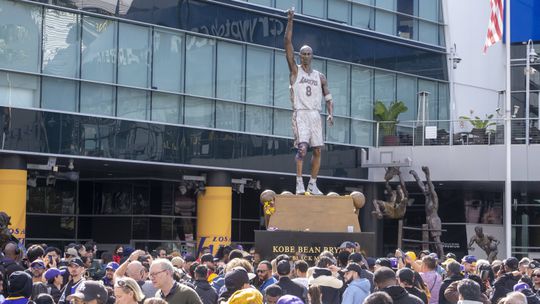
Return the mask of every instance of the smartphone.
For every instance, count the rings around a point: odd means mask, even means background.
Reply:
[[[48,255],[49,263],[52,263],[53,259],[54,258],[50,255]]]
[[[489,271],[487,270],[481,270],[480,275],[482,281],[486,281],[488,279],[489,275]]]

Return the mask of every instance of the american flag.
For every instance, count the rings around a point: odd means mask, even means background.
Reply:
[[[490,0],[490,4],[491,10],[489,24],[483,52],[486,54],[487,48],[491,46],[502,39],[503,27],[504,4],[504,0]]]

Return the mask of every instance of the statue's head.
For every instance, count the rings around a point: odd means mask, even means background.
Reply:
[[[300,48],[300,60],[302,65],[306,66],[310,66],[313,58],[313,52],[311,47],[307,45],[305,45]]]
[[[480,226],[476,226],[475,228],[475,232],[480,235],[483,234],[483,228]]]

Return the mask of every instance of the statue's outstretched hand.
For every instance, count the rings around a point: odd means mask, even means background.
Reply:
[[[291,8],[288,10],[287,9],[288,20],[293,20],[294,16],[295,8],[293,7]]]

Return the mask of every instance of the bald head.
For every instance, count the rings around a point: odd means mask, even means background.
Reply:
[[[311,47],[307,45],[305,45],[300,48],[300,55],[301,65],[305,68],[311,68],[311,63],[313,56],[313,52]]]
[[[4,255],[9,258],[15,260],[17,257],[16,250],[17,252],[17,244],[13,243],[14,242],[10,242],[6,244],[3,251]]]
[[[130,263],[129,264],[126,271],[126,276],[127,276],[137,281],[144,281],[145,279],[145,273],[146,271],[143,265],[138,261],[134,261]]]

